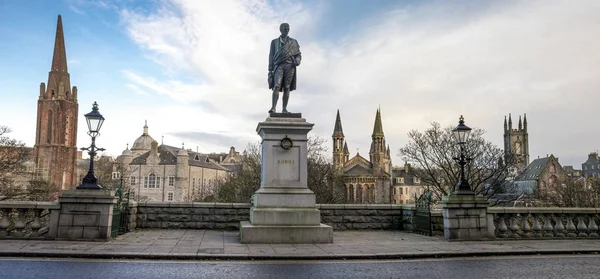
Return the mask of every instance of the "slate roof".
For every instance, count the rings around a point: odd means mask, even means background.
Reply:
[[[536,159],[529,164],[521,174],[519,174],[515,180],[519,181],[528,180],[537,180],[544,169],[545,169],[551,158],[552,157],[544,157],[546,158],[542,158]]]
[[[209,160],[209,156],[205,154],[198,153],[190,150],[187,150],[189,158],[188,163],[190,166],[194,166],[218,170],[231,171],[231,170]],[[166,145],[162,145],[158,146],[158,151],[160,160],[159,165],[175,165],[177,162],[177,153],[181,148]],[[136,165],[145,165],[146,161],[150,154],[150,150],[132,160],[131,164]]]

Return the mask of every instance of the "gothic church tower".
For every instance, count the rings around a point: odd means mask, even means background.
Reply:
[[[526,114],[524,114],[522,122],[521,117],[520,115],[517,129],[513,129],[511,116],[509,113],[508,122],[505,116],[504,125],[504,138],[505,162],[509,162],[509,155],[512,154],[516,157],[515,158],[513,163],[520,172],[529,164],[529,149],[528,140],[527,121]]]
[[[336,170],[341,170],[348,161],[349,159],[349,153],[347,144],[345,141],[345,137],[343,133],[342,125],[339,110],[338,108],[332,139],[333,139],[333,168]]]
[[[77,158],[77,129],[78,113],[77,90],[75,86],[71,87],[67,64],[65,44],[61,17],[59,14],[57,25],[53,56],[47,84],[41,83],[37,109],[36,141],[34,148],[34,158],[38,177],[58,186],[62,189],[71,189],[75,187],[77,182],[76,162]]]
[[[382,126],[381,116],[380,109],[377,109],[376,115],[372,137],[372,141],[369,156],[370,154],[370,161],[372,164],[374,169],[379,168],[387,173],[391,173],[391,162],[389,146],[386,146],[385,138]]]

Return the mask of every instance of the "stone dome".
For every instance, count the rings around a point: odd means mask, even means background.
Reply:
[[[123,156],[132,156],[132,152],[128,149],[125,149],[122,153]]]
[[[155,140],[148,134],[148,130],[147,121],[144,126],[144,131],[142,135],[135,140],[132,146],[131,150],[136,156],[144,153],[150,150],[151,148],[151,143]]]

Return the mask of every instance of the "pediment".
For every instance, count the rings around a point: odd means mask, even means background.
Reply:
[[[344,174],[349,175],[370,175],[372,174],[371,169],[359,164],[358,164],[345,171]]]

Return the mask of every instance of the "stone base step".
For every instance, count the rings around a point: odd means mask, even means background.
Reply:
[[[263,225],[259,226],[253,225],[248,221],[240,221],[240,239],[242,244],[308,244],[329,243],[333,243],[333,228],[330,226],[322,224],[313,226],[271,226]]]

